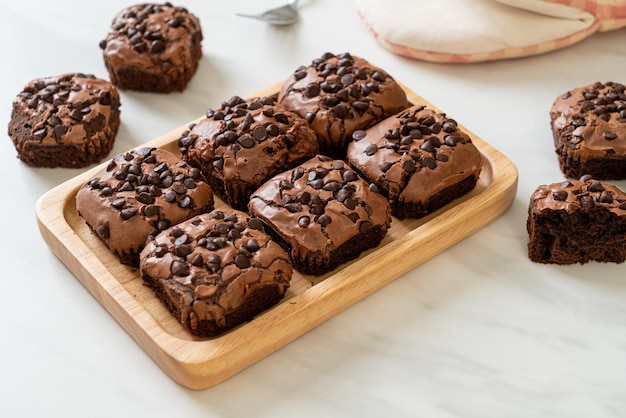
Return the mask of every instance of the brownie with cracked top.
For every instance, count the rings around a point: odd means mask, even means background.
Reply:
[[[146,3],[134,5],[122,10],[115,16],[105,39],[100,42],[104,61],[112,82],[121,89],[165,93],[176,91],[183,91],[196,72],[202,54],[201,43],[203,37],[199,19],[185,8],[167,2],[163,4]]]
[[[250,195],[269,178],[278,173],[294,167],[316,155],[318,151],[318,142],[315,133],[300,116],[288,110],[269,97],[259,97],[243,99],[237,95],[222,103],[220,109],[207,111],[206,117],[182,133],[178,143],[183,159],[202,170],[214,191],[227,203],[235,209],[246,210]]]
[[[12,114],[8,127],[8,134],[11,138],[17,151],[18,158],[30,166],[47,167],[82,168],[105,158],[112,148],[120,123],[120,96],[114,85],[91,74],[75,73],[68,73],[62,75],[35,79],[29,82],[17,96],[13,102]]]
[[[368,129],[355,131],[347,152],[349,164],[364,177],[376,184],[383,194],[389,199],[393,215],[399,218],[419,218],[433,212],[472,190],[477,183],[482,167],[481,155],[467,134],[460,129],[456,121],[441,113],[420,105],[415,105],[410,108],[390,117]]]
[[[586,175],[577,180],[567,180],[562,182],[539,186],[531,196],[528,209],[527,230],[529,234],[528,255],[531,261],[539,263],[562,264],[584,264],[591,261],[621,263],[626,260],[626,194],[619,188]]]
[[[140,266],[141,275],[146,284],[154,290],[158,298],[165,304],[176,319],[190,332],[201,337],[211,337],[219,335],[251,319],[280,301],[289,287],[292,274],[292,267],[284,250],[265,233],[261,222],[240,211],[225,209],[199,215],[162,232],[149,241],[142,252]]]
[[[555,149],[561,170],[566,177],[575,178],[588,174],[599,180],[616,179],[626,179],[626,89],[624,85],[616,82],[597,82],[567,92],[556,99],[551,108],[550,113]]]
[[[202,173],[172,153],[161,149],[146,147],[116,155],[106,167],[99,171],[80,188],[76,196],[76,205],[78,213],[109,249],[122,263],[133,266],[138,266],[140,253],[147,239],[172,226],[196,215],[213,209],[213,194]]]
[[[365,60],[349,53],[338,54],[326,53],[319,58],[314,59],[310,65],[298,67],[287,79],[279,91],[278,102],[305,118],[320,139],[320,153],[336,158],[344,158],[347,145],[354,131],[367,128],[383,119],[409,107],[409,102],[403,89],[388,73]]]
[[[319,155],[293,169],[276,175],[253,193],[249,205],[249,212],[263,221],[269,234],[285,248],[290,257],[295,269],[305,274],[320,275],[332,270],[341,264],[357,257],[364,251],[377,246],[385,236],[391,221],[390,208],[387,199],[377,191],[376,186],[365,181],[343,161]]]

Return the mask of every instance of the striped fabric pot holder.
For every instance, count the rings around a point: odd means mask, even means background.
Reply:
[[[406,57],[428,61],[448,63],[468,63],[525,57],[544,53],[572,45],[599,31],[617,30],[626,26],[626,0],[355,0],[355,7],[361,19],[382,45],[393,52]]]

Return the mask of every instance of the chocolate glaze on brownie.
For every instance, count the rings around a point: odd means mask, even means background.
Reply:
[[[454,199],[467,193],[474,188],[481,172],[482,163],[480,154],[468,135],[459,128],[456,121],[443,114],[419,105],[415,105],[410,108],[383,121],[366,130],[355,131],[353,135],[354,141],[348,145],[348,161],[363,177],[376,184],[383,194],[387,196],[390,202],[393,215],[399,218],[411,217],[420,218],[440,208]]]
[[[183,7],[175,6],[167,2],[163,4],[139,4],[123,9],[114,18],[106,38],[99,44],[103,51],[103,58],[112,82],[120,88],[133,90],[165,93],[175,91],[183,91],[195,73],[202,54],[201,43],[203,36],[198,18]]]
[[[213,194],[202,173],[168,151],[147,147],[120,154],[113,158],[107,166],[96,174],[79,189],[76,198],[77,211],[96,234],[107,246],[112,253],[119,257],[121,262],[136,267],[139,262],[139,254],[147,238],[196,215],[213,209]]]
[[[527,229],[529,234],[528,253],[530,260],[540,263],[565,264],[584,263],[591,261],[623,263],[626,259],[626,194],[619,188],[591,178],[588,174],[579,179],[539,186],[531,196],[528,210]]]
[[[216,336],[246,321],[279,302],[287,291],[292,275],[292,267],[285,251],[263,231],[262,223],[257,218],[251,218],[243,212],[227,209],[199,215],[162,232],[149,242],[141,254],[140,270],[143,279],[152,288],[174,316],[189,332],[202,337]]]
[[[183,133],[178,143],[184,159],[203,171],[214,191],[227,203],[235,209],[245,210],[251,194],[264,182],[276,173],[289,169],[315,156],[318,151],[318,142],[315,133],[307,124],[305,120],[268,97],[253,98],[245,100],[235,95],[216,110],[208,110],[206,118],[202,120]]]
[[[585,174],[591,175],[596,179],[626,179],[626,92],[623,84],[613,82],[597,83],[574,89],[557,98],[550,111],[555,148],[561,169],[566,177],[577,178]]]
[[[391,221],[389,202],[371,185],[358,176],[345,162],[324,156],[317,156],[293,169],[275,176],[252,194],[249,206],[250,213],[263,221],[270,235],[284,247],[296,269],[305,274],[320,275],[334,269],[340,264],[357,257],[365,250],[377,246],[384,237]]]
[[[388,73],[363,59],[347,53],[337,55],[327,53],[316,59],[308,66],[301,66],[285,81],[279,93],[278,101],[305,118],[320,138],[320,153],[337,158],[344,158],[347,144],[355,130],[368,128],[375,123],[410,106],[405,92]]]
[[[102,159],[111,151],[120,123],[120,99],[117,89],[110,83],[90,75],[79,73],[69,73],[57,76],[35,79],[28,83],[14,100],[8,132],[16,148],[19,158],[28,165],[39,167],[48,167],[83,168]]]

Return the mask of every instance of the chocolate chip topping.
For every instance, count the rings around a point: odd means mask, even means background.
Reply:
[[[626,158],[626,87],[621,83],[610,82],[598,82],[574,89],[555,100],[550,111],[555,148],[561,169],[566,176],[576,178],[588,172],[598,179],[626,179],[626,170],[623,163]]]
[[[326,53],[319,58],[313,60],[309,66],[298,68],[284,85],[279,93],[278,101],[286,106],[302,115],[317,133],[320,138],[323,153],[340,158],[354,132],[369,127],[374,123],[409,106],[406,96],[403,91],[388,73],[349,53],[338,54]]]
[[[69,73],[58,76],[36,79],[27,84],[14,100],[13,105],[12,121],[9,125],[9,134],[13,140],[19,154],[29,146],[44,145],[48,147],[59,145],[70,148],[75,148],[81,155],[82,161],[62,161],[54,165],[46,165],[36,164],[37,156],[25,160],[33,165],[71,167],[83,167],[101,159],[110,150],[119,125],[119,112],[120,100],[118,91],[110,82],[96,78],[93,74]]]
[[[355,131],[354,140],[349,144],[347,155],[349,163],[368,180],[377,186],[390,201],[393,215],[400,217],[422,217],[472,189],[482,169],[481,155],[468,134],[463,131],[456,121],[445,114],[419,105],[415,105],[363,131]],[[428,203],[431,198],[444,190],[454,189],[460,182],[465,182],[461,192],[448,192],[445,200],[440,198],[434,203]]]
[[[456,121],[436,112],[426,109],[422,106],[415,106],[394,117],[396,127],[384,131],[381,139],[370,138],[370,143],[365,146],[362,152],[369,157],[374,156],[382,145],[386,149],[390,150],[393,154],[379,164],[380,169],[385,172],[391,169],[394,164],[399,164],[404,172],[409,174],[422,170],[435,170],[439,164],[448,162],[450,151],[446,148],[454,148],[458,144],[471,142],[468,136],[459,131]],[[368,136],[365,131],[358,131],[356,141],[361,141]]]
[[[316,155],[319,150],[316,135],[302,118],[278,104],[270,97],[258,97],[245,100],[237,95],[222,103],[219,109],[209,109],[206,114],[206,118],[180,136],[178,144],[184,159],[203,170],[210,180],[220,184],[215,189],[219,191],[223,200],[236,209],[244,209],[247,204],[250,193],[273,175],[290,168]],[[241,182],[246,184],[246,190],[242,190]]]
[[[213,197],[210,188],[199,171],[167,151],[145,147],[116,155],[108,165],[85,184],[77,193],[77,208],[79,212],[93,228],[97,229],[101,218],[97,212],[111,213],[108,219],[110,229],[114,227],[115,233],[106,238],[101,234],[105,240],[115,235],[115,239],[108,242],[112,251],[120,253],[125,252],[124,247],[131,246],[138,255],[138,249],[150,237],[167,228],[199,213],[212,209]],[[187,244],[185,236],[177,239],[180,245]]]
[[[573,211],[579,209],[586,211],[592,210],[594,206],[601,205],[606,207],[610,210],[614,211],[618,210],[622,211],[626,210],[626,195],[614,186],[608,184],[594,179],[588,175],[584,175],[578,180],[567,181],[538,187],[530,200],[535,202],[540,211],[546,208],[557,209],[561,208],[567,211]]]
[[[317,156],[292,170],[274,177],[252,195],[250,206],[252,213],[262,217],[267,213],[273,213],[270,223],[275,224],[280,223],[288,231],[292,230],[301,237],[306,236],[306,245],[327,247],[326,240],[331,239],[334,245],[340,245],[349,235],[357,232],[360,225],[366,222],[378,225],[386,225],[388,221],[388,202],[377,193],[370,191],[366,182],[344,162],[323,156]],[[311,232],[304,235],[295,231],[309,228]]]
[[[180,35],[174,37],[169,32],[175,29],[182,28],[191,33],[198,28],[198,23],[185,7],[174,6],[170,3],[163,4],[143,4],[130,7],[122,11],[114,18],[109,35],[98,44],[103,51],[113,39],[126,39],[137,53],[159,54],[165,50],[169,39],[179,39]],[[163,20],[164,24],[159,24]]]

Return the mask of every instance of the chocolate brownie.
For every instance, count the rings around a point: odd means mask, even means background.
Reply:
[[[121,10],[114,18],[106,38],[99,44],[103,51],[103,59],[112,81],[118,88],[133,90],[165,93],[184,90],[196,71],[202,54],[201,43],[203,36],[198,18],[183,7],[175,6],[168,2],[162,4],[139,4]]]
[[[530,260],[540,263],[565,264],[586,263],[590,261],[623,263],[626,258],[626,194],[619,188],[591,178],[588,174],[579,179],[539,186],[530,198],[527,222],[527,230],[529,234],[528,253]]]
[[[482,168],[481,155],[467,134],[460,129],[456,121],[443,114],[420,105],[416,105],[385,120],[366,130],[358,130],[353,133],[354,141],[348,145],[348,161],[363,177],[376,184],[383,194],[389,199],[393,215],[399,218],[420,218],[442,207],[457,198],[469,192],[475,187]]]
[[[201,171],[192,167],[171,152],[154,148],[147,147],[117,155],[108,164],[81,187],[76,196],[76,203],[78,214],[83,217],[88,225],[106,245],[125,265],[138,266],[140,252],[147,238],[196,215],[213,209],[213,194]]]
[[[555,147],[560,167],[566,177],[575,178],[588,174],[598,180],[615,179],[626,179],[626,93],[624,84],[612,82],[596,83],[571,90],[556,99],[551,108],[550,115]]]
[[[214,337],[250,319],[281,301],[288,288],[292,275],[292,267],[285,251],[263,231],[262,222],[239,211],[227,209],[199,215],[162,232],[149,242],[141,253],[140,272],[145,283],[154,290],[158,298],[165,304],[176,319],[190,332],[201,337]]]
[[[312,61],[311,65],[299,67],[283,84],[279,93],[278,101],[305,118],[320,138],[320,153],[336,158],[344,158],[347,144],[355,130],[366,129],[375,123],[408,107],[409,103],[403,89],[388,73],[359,57],[346,53],[338,55],[327,53]]]
[[[292,168],[316,155],[318,151],[318,143],[315,133],[302,118],[278,104],[270,97],[261,97],[244,100],[237,95],[222,104],[218,110],[208,110],[206,118],[202,120],[183,133],[178,143],[184,159],[203,171],[214,191],[227,203],[235,209],[245,210],[251,193],[268,179],[279,172]]]
[[[389,202],[371,185],[361,178],[343,161],[319,155],[291,170],[278,174],[253,193],[249,205],[250,213],[263,221],[269,234],[286,249],[296,270],[305,274],[320,275],[332,270],[342,263],[357,257],[365,250],[377,246],[385,236],[391,221]]]
[[[8,131],[17,151],[18,158],[29,165],[37,167],[50,167],[81,168],[104,159],[112,148],[120,123],[120,99],[117,89],[110,83],[94,76],[80,73],[70,73],[62,75],[35,79],[29,82],[17,96],[14,101]]]

